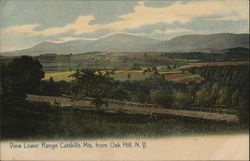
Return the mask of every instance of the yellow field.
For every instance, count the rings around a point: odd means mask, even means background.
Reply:
[[[151,73],[149,73],[143,74],[141,70],[128,71],[123,70],[119,70],[115,71],[115,74],[110,75],[116,80],[122,80],[120,81],[127,80],[143,80],[153,74]],[[52,77],[54,81],[63,81],[61,80],[68,81],[72,81],[73,79],[72,77],[68,77],[72,74],[76,72],[74,71],[67,71],[65,72],[57,72],[45,73],[45,78],[44,76],[43,80],[49,80],[51,76]],[[128,76],[128,75],[130,75],[129,79]]]
[[[68,77],[72,74],[76,72],[74,71],[66,71],[64,72],[59,72],[45,73],[45,78],[44,76],[43,80],[49,80],[50,78],[51,77],[52,77],[54,81],[60,81],[64,80],[65,81],[70,81],[74,79],[72,77]]]

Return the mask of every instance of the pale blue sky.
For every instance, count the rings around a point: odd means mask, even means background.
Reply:
[[[101,1],[95,0],[90,1],[84,0],[75,0],[71,1],[67,0],[1,0],[0,20],[1,38],[1,51],[8,51],[26,48],[45,40],[59,42],[77,39],[95,39],[110,34],[120,32],[129,33],[151,38],[166,40],[175,36],[186,34],[204,34],[224,32],[241,33],[249,33],[249,17],[248,0],[237,0],[237,2],[230,0],[203,0],[181,1],[154,0],[148,1],[124,0],[108,0]]]

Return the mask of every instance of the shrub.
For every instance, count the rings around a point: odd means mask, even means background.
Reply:
[[[157,105],[161,107],[171,107],[173,103],[173,95],[171,91],[165,91],[155,90],[151,90],[150,93],[150,99],[152,103]]]
[[[238,111],[238,116],[240,120],[241,123],[249,125],[249,99],[241,99],[240,98],[239,103],[240,101]]]

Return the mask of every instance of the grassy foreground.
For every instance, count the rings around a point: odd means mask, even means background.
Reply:
[[[188,135],[226,134],[237,133],[243,133],[248,132],[248,127],[237,123],[231,123],[210,121],[197,119],[190,119],[177,117],[163,116],[155,116],[151,117],[142,115],[133,115],[121,113],[108,113],[92,111],[83,111],[75,109],[47,106],[49,105],[38,103],[26,103],[25,107],[21,108],[14,108],[2,118],[2,139],[46,139],[69,138],[102,138],[113,137],[117,138],[130,137],[158,137],[165,136]]]

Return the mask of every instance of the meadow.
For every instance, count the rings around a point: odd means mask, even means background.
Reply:
[[[143,72],[143,70],[127,70],[121,69],[119,70],[115,70],[113,74],[109,75],[115,80],[123,81],[128,80],[143,80],[150,77],[154,76],[154,72]],[[183,82],[185,83],[194,81],[202,79],[199,75],[195,74],[187,73],[182,73],[182,71],[178,70],[170,70],[166,71],[160,71],[159,74],[166,80],[178,83],[182,83]],[[49,72],[45,73],[45,78],[44,76],[43,80],[48,80],[52,77],[54,81],[64,81],[68,82],[73,80],[73,78],[69,76],[76,72],[74,71],[65,71],[63,72]]]
[[[115,73],[110,75],[114,80],[118,80],[122,81],[127,80],[143,80],[148,77],[152,75],[152,73],[147,73],[143,74],[143,71],[137,71],[139,70],[134,71],[130,71],[118,70],[119,71],[115,71]],[[66,71],[64,72],[53,72],[45,73],[45,78],[44,76],[43,80],[49,80],[51,76],[52,77],[54,81],[72,81],[73,79],[70,75],[76,72],[74,71]]]
[[[53,72],[45,73],[45,78],[44,76],[43,80],[50,80],[48,79],[53,78],[54,81],[68,81],[66,82],[74,80],[73,79],[73,78],[69,76],[74,73],[76,72],[74,71],[66,71],[64,72]]]

